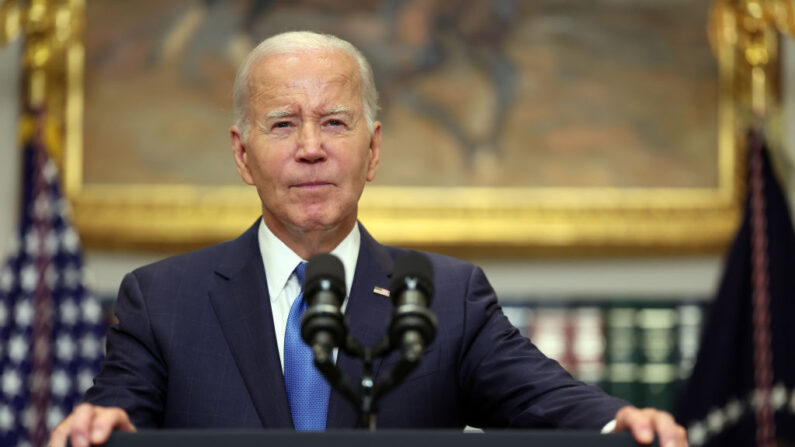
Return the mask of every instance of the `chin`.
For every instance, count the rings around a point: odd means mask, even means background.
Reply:
[[[321,213],[317,214],[305,214],[292,221],[296,223],[296,226],[305,231],[329,230],[339,225],[341,220],[338,216],[331,216],[327,213]]]
[[[332,205],[318,207],[314,207],[310,210],[305,210],[298,219],[293,221],[299,223],[299,227],[306,231],[331,230],[335,229],[341,225],[345,225],[349,220],[350,213],[340,213],[339,208]],[[355,215],[353,218],[355,222]]]

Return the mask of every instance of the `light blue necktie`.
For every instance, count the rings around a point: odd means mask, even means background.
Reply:
[[[301,318],[307,307],[303,294],[306,263],[302,262],[293,270],[301,285],[301,291],[292,305],[287,322],[284,346],[284,378],[294,426],[299,431],[323,431],[326,426],[330,387],[324,378],[314,365],[312,349],[301,339]]]

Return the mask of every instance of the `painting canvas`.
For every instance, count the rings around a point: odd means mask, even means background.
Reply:
[[[709,49],[705,30],[708,2],[637,2],[549,0],[343,2],[215,1],[157,0],[131,3],[120,0],[88,2],[85,138],[85,182],[239,184],[231,159],[228,129],[232,121],[231,88],[237,66],[249,50],[264,37],[284,30],[310,29],[339,35],[360,47],[372,63],[381,97],[384,149],[378,184],[423,186],[708,187],[717,184],[717,67]]]

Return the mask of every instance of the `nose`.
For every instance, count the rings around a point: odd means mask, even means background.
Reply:
[[[299,133],[298,148],[296,155],[298,161],[313,163],[325,160],[326,155],[321,136],[320,130],[314,124],[306,123],[302,127]]]

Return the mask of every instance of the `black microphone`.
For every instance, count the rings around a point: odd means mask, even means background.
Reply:
[[[404,359],[414,363],[420,359],[422,349],[430,344],[436,336],[437,319],[429,309],[430,304],[434,294],[433,277],[433,268],[429,259],[423,254],[412,251],[401,256],[396,260],[391,282],[390,293],[395,308],[393,312],[389,330],[390,341],[393,347],[401,349]]]
[[[322,254],[312,257],[308,262],[304,287],[304,298],[307,302],[307,308],[301,320],[301,337],[312,348],[315,360],[318,364],[329,360],[333,348],[340,346],[347,334],[347,328],[340,308],[346,295],[345,277],[343,264],[338,258],[330,254]]]

